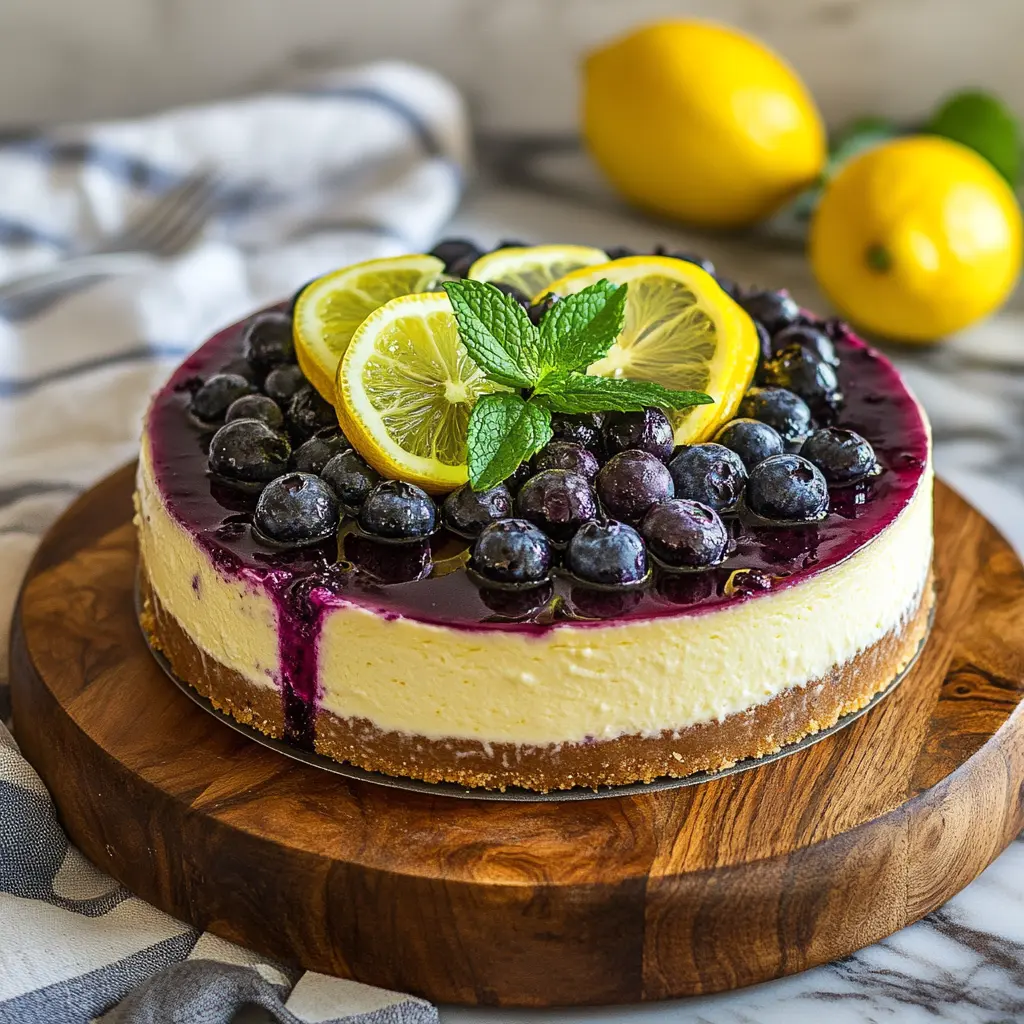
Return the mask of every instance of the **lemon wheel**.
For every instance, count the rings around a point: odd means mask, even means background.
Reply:
[[[469,279],[495,284],[504,284],[514,287],[527,297],[534,297],[553,282],[578,269],[608,262],[608,256],[603,250],[589,246],[553,244],[529,247],[510,247],[496,250],[481,257],[470,268],[467,275]]]

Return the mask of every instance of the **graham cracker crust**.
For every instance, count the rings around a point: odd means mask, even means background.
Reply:
[[[860,709],[894,680],[914,658],[927,633],[934,596],[930,577],[917,607],[905,623],[856,656],[808,684],[787,689],[769,701],[717,721],[700,723],[656,736],[629,735],[602,741],[529,746],[454,738],[439,740],[378,729],[370,720],[343,719],[320,709],[315,722],[315,749],[319,754],[369,770],[397,776],[499,790],[512,786],[539,791],[648,782],[663,776],[681,778],[696,772],[721,770],[745,759],[765,756],[835,724],[841,716]],[[276,739],[284,738],[283,699],[277,688],[257,686],[204,654],[159,602],[143,569],[139,576],[144,602],[140,622],[152,645],[166,656],[175,674],[211,701],[216,708]]]

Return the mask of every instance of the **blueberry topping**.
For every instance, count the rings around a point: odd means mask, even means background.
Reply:
[[[530,297],[523,293],[521,290],[510,284],[496,281],[497,282],[489,282],[498,290],[514,299],[517,303],[525,309],[529,309],[530,305]]]
[[[796,344],[814,354],[821,361],[833,367],[839,366],[840,361],[833,341],[825,331],[808,324],[796,324],[779,331],[772,340],[772,353],[777,353],[791,345]]]
[[[324,399],[313,388],[299,390],[288,403],[288,420],[293,433],[300,438],[306,439],[323,429],[337,426],[337,417],[334,407]]]
[[[631,247],[618,245],[606,248],[605,251],[610,261],[631,257],[637,255],[637,250]]]
[[[719,443],[704,443],[683,447],[673,459],[669,465],[677,496],[699,502],[719,512],[731,511],[736,506],[742,496],[747,474],[743,461],[737,453]]]
[[[245,330],[243,341],[247,358],[251,365],[259,371],[266,372],[277,366],[293,363],[295,359],[292,318],[284,314],[275,312],[262,314],[251,321]]]
[[[252,419],[239,419],[226,424],[219,429],[211,440],[209,451],[209,466],[212,473],[225,480],[250,485],[264,484],[286,472],[291,449],[287,439],[263,422]]]
[[[678,568],[703,569],[718,565],[727,555],[729,537],[725,524],[715,510],[699,502],[686,499],[675,499],[653,507],[642,522],[641,533],[652,554],[667,565]]]
[[[747,392],[738,409],[739,417],[756,419],[773,427],[787,443],[801,442],[812,429],[812,418],[810,409],[804,400],[788,390],[778,387],[754,387]]]
[[[278,403],[282,407],[286,408],[295,394],[310,387],[301,370],[297,365],[292,364],[274,369],[266,377],[263,388],[264,393]]]
[[[456,533],[471,536],[477,536],[482,529],[492,523],[511,517],[513,508],[513,499],[508,487],[502,485],[483,491],[474,491],[469,484],[447,495],[442,507],[442,518],[445,525]]]
[[[335,456],[351,449],[351,445],[337,427],[328,427],[319,431],[297,448],[292,457],[292,467],[298,471],[320,475],[328,462]]]
[[[390,539],[406,539],[426,537],[434,532],[437,521],[437,509],[431,497],[418,486],[399,480],[383,480],[372,489],[360,509],[358,519],[360,527],[369,534]]]
[[[249,394],[236,399],[229,407],[225,416],[226,421],[230,422],[237,419],[257,419],[278,431],[284,424],[284,416],[276,402],[266,396],[257,394]]]
[[[560,300],[559,296],[549,293],[538,302],[530,304],[527,308],[527,312],[530,319],[534,325],[538,326],[548,311]]]
[[[800,396],[814,412],[821,414],[836,410],[841,406],[843,399],[835,369],[829,364],[821,361],[817,354],[797,343],[792,343],[776,351],[774,357],[763,364],[758,373],[758,383],[764,386],[782,387]]]
[[[768,424],[754,419],[741,418],[730,421],[715,435],[714,442],[734,451],[741,459],[748,473],[760,462],[771,456],[784,453],[784,443],[778,432]]]
[[[597,453],[600,449],[600,433],[603,417],[598,413],[575,414],[567,414],[553,413],[551,424],[554,439],[574,442]]]
[[[469,565],[479,574],[489,580],[506,584],[527,584],[543,582],[549,575],[553,559],[553,552],[547,536],[533,524],[522,519],[506,519],[490,525],[483,529],[473,545]]]
[[[828,427],[813,432],[802,445],[800,454],[820,469],[828,482],[834,484],[856,483],[875,473],[877,464],[874,450],[869,442],[859,434],[851,430],[833,427]]]
[[[257,534],[278,544],[299,546],[319,542],[336,532],[338,525],[338,502],[332,490],[317,476],[302,472],[296,472],[274,479],[264,488],[257,502],[253,520]]]
[[[357,508],[363,504],[370,492],[381,480],[380,475],[362,459],[358,453],[351,449],[331,457],[321,471],[321,477],[329,485],[343,505],[351,509]]]
[[[712,276],[716,276],[716,269],[713,262],[691,251],[679,250],[668,250],[664,247],[660,246],[655,249],[655,255],[662,255],[698,266]]]
[[[630,450],[614,455],[598,473],[596,484],[598,495],[605,509],[612,517],[630,523],[638,523],[653,505],[674,497],[674,488],[672,478],[667,467],[658,459],[646,451]]]
[[[801,315],[799,306],[785,290],[773,291],[761,290],[744,293],[739,300],[740,304],[753,319],[763,324],[772,335],[798,320]]]
[[[235,400],[253,392],[253,387],[245,377],[237,374],[220,373],[212,376],[195,391],[190,402],[189,409],[193,416],[204,423],[211,424],[222,422],[228,409]]]
[[[551,600],[554,594],[553,584],[549,582],[518,589],[483,586],[479,590],[480,599],[485,606],[504,619],[526,619],[536,616]]]
[[[746,494],[747,505],[752,512],[766,519],[794,523],[820,520],[827,513],[829,502],[827,483],[821,471],[811,462],[799,455],[783,454],[769,458],[755,467],[747,483]]]
[[[470,241],[462,239],[444,239],[433,248],[430,254],[442,260],[445,265],[445,271],[452,276],[463,276],[472,264],[483,254],[483,250]]]
[[[589,481],[583,475],[560,469],[549,469],[536,474],[522,486],[516,498],[516,511],[518,516],[531,522],[543,530],[554,542],[566,542],[584,522],[594,518],[597,514],[597,504]]]
[[[606,453],[610,456],[628,450],[643,450],[666,462],[671,457],[675,446],[673,429],[665,413],[656,408],[647,408],[640,412],[615,412],[607,415],[602,427],[602,439]]]
[[[583,525],[572,538],[566,553],[566,565],[575,576],[586,581],[603,585],[623,585],[639,582],[647,576],[647,554],[642,538],[632,526],[614,521],[591,521]]]
[[[558,469],[567,470],[585,477],[592,482],[599,471],[599,463],[593,452],[574,442],[553,440],[533,458],[532,465],[535,473],[550,469]]]

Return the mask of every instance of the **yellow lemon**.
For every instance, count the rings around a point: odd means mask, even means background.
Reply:
[[[819,177],[826,158],[826,135],[814,102],[794,70],[761,43],[725,26],[690,19],[654,23],[589,54],[584,64],[582,130],[592,155],[616,188],[629,200],[652,211],[699,225],[715,227],[743,227],[766,217]]]
[[[929,342],[963,328],[991,313],[1007,299],[1021,270],[1022,216],[1013,192],[995,169],[979,155],[955,142],[932,136],[913,136],[880,145],[851,160],[828,185],[813,217],[810,234],[810,259],[819,284],[843,315],[873,333],[909,342]]]
[[[556,280],[578,268],[608,262],[608,256],[603,250],[588,246],[554,244],[528,247],[512,247],[495,250],[479,258],[470,268],[467,275],[469,279],[512,286],[528,298],[536,294]]]

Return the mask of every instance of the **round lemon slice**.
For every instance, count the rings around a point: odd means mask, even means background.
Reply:
[[[487,379],[468,353],[460,339],[450,300],[443,291],[395,298],[370,314],[355,332],[337,372],[338,415],[346,436],[367,462],[383,475],[414,483],[433,493],[444,493],[467,482],[466,437],[470,411],[481,394],[505,389]]]
[[[587,370],[588,374],[654,382],[671,389],[705,391],[715,403],[667,413],[674,426],[676,444],[690,444],[710,438],[722,424],[733,417],[756,369],[759,347],[757,333],[751,318],[722,290],[713,277],[695,265],[669,257],[636,256],[578,270],[550,284],[544,291],[560,295],[573,294],[603,279],[628,286],[624,328],[610,352]]]
[[[427,291],[437,283],[444,268],[442,261],[430,255],[408,255],[362,262],[331,273],[312,282],[300,294],[294,310],[294,331],[297,360],[307,379],[327,401],[335,402],[335,380],[339,364],[355,331],[370,313],[395,297]]]
[[[495,250],[481,257],[469,269],[467,278],[478,281],[512,286],[528,297],[535,296],[554,281],[580,268],[607,263],[608,257],[604,250],[586,246],[553,244],[529,247],[512,247]]]

